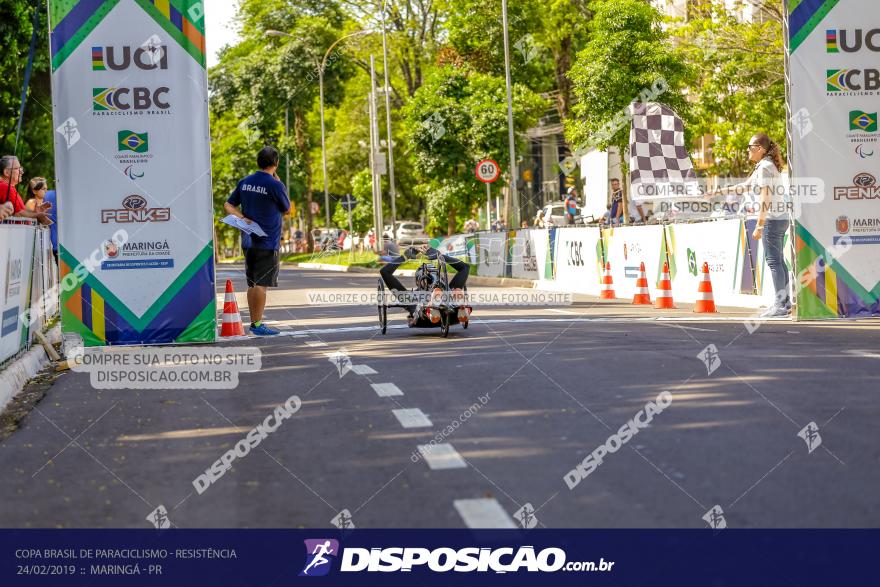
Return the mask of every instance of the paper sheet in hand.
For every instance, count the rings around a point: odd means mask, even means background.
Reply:
[[[242,219],[233,215],[229,215],[220,221],[234,227],[246,233],[263,237],[267,236],[261,227],[257,223],[253,221],[249,224]]]

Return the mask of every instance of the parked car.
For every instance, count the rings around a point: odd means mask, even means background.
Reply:
[[[403,221],[398,223],[395,233],[397,243],[405,245],[420,244],[428,242],[429,238],[424,229],[424,226],[420,223],[412,221]]]
[[[564,202],[547,203],[542,210],[542,218],[547,226],[547,212],[550,211],[550,221],[553,226],[559,227],[568,225],[565,213],[565,207]],[[575,216],[574,221],[574,225],[583,225],[584,221],[582,215],[582,207],[578,206],[577,208],[578,212]]]

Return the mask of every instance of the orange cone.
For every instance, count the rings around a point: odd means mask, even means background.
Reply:
[[[651,305],[651,301],[648,286],[645,267],[643,261],[640,265],[640,272],[636,284],[636,292],[633,299],[632,304],[637,305]]]
[[[603,278],[602,289],[600,295],[600,299],[616,299],[611,273],[610,262],[606,262],[605,271]]]
[[[244,331],[231,280],[227,280],[222,320],[220,337],[240,336],[244,335]]]
[[[664,262],[657,298],[655,305],[655,309],[675,309],[672,293],[671,282],[668,263]]]
[[[717,313],[714,301],[712,287],[710,279],[708,263],[704,262],[702,269],[702,278],[699,285],[697,300],[693,311],[697,313]]]

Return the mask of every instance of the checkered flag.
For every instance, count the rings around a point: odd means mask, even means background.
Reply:
[[[692,183],[697,180],[690,156],[685,143],[683,122],[671,108],[659,103],[649,102],[647,103],[635,103],[631,106],[633,114],[630,138],[630,177],[632,187],[641,184],[675,184]]]

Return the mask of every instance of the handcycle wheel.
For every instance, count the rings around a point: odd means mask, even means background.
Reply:
[[[451,318],[449,313],[444,310],[441,314],[441,333],[444,338],[447,338],[449,334]]]
[[[381,278],[378,281],[377,291],[378,295],[377,302],[377,306],[380,330],[383,335],[386,334],[387,328],[387,307],[385,299],[385,285]]]

